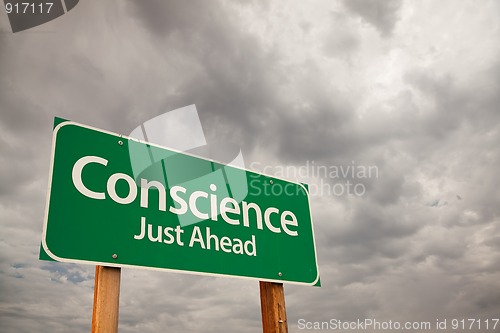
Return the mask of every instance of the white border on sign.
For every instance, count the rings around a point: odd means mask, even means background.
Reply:
[[[181,154],[190,156],[215,163],[224,164],[215,160],[202,157],[192,154],[165,147],[155,144],[122,135],[82,124],[72,121],[64,121],[53,128],[53,135],[50,166],[45,214],[44,220],[42,240],[42,247],[49,257],[60,262],[84,264],[107,266],[114,267],[137,268],[158,271],[167,271],[179,273],[219,277],[227,277],[281,283],[285,283],[314,286],[318,281],[320,277],[317,259],[316,247],[313,223],[311,212],[311,208],[308,191],[302,183],[295,182],[249,170],[239,167],[231,165],[231,167],[255,174],[267,177],[273,179],[277,179],[300,186],[304,189],[308,201],[314,252],[317,275],[314,281],[310,283],[294,281],[282,280],[234,275],[218,273],[210,273],[168,268],[162,268],[138,265],[118,264],[103,262],[73,259],[63,258],[57,256],[50,251],[46,243],[46,237],[52,180],[57,133],[64,126],[72,125],[111,135],[120,138],[134,141]]]

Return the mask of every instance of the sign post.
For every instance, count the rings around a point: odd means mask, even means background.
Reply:
[[[92,321],[92,333],[118,333],[119,304],[120,282],[121,272],[121,268],[101,266],[99,264],[96,268],[94,290],[94,299]]]
[[[262,319],[263,333],[288,333],[288,329],[286,312],[284,292],[283,284],[270,282],[260,281],[260,291],[261,305]]]

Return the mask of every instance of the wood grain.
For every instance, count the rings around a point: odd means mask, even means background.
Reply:
[[[118,333],[119,302],[120,284],[121,272],[121,268],[101,266],[96,266],[95,282],[94,289],[94,301],[92,321],[92,333]]]
[[[266,282],[260,281],[260,290],[261,306],[263,329],[263,333],[288,333],[288,329],[286,313],[285,301],[283,284],[281,283]]]

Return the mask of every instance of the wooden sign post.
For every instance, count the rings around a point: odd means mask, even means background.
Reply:
[[[259,281],[260,287],[261,308],[263,328],[263,333],[288,333],[288,329],[283,284],[270,282]]]
[[[96,266],[94,293],[94,298],[92,322],[92,333],[118,333],[119,302],[121,268],[102,266]]]

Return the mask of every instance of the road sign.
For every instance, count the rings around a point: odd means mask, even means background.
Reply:
[[[223,275],[279,282],[319,285],[319,280],[312,223],[307,190],[304,185],[287,181],[220,163],[65,120],[54,128],[51,166],[47,204],[42,243],[41,259],[45,254],[57,261],[123,267],[137,267],[188,272],[199,274]]]

